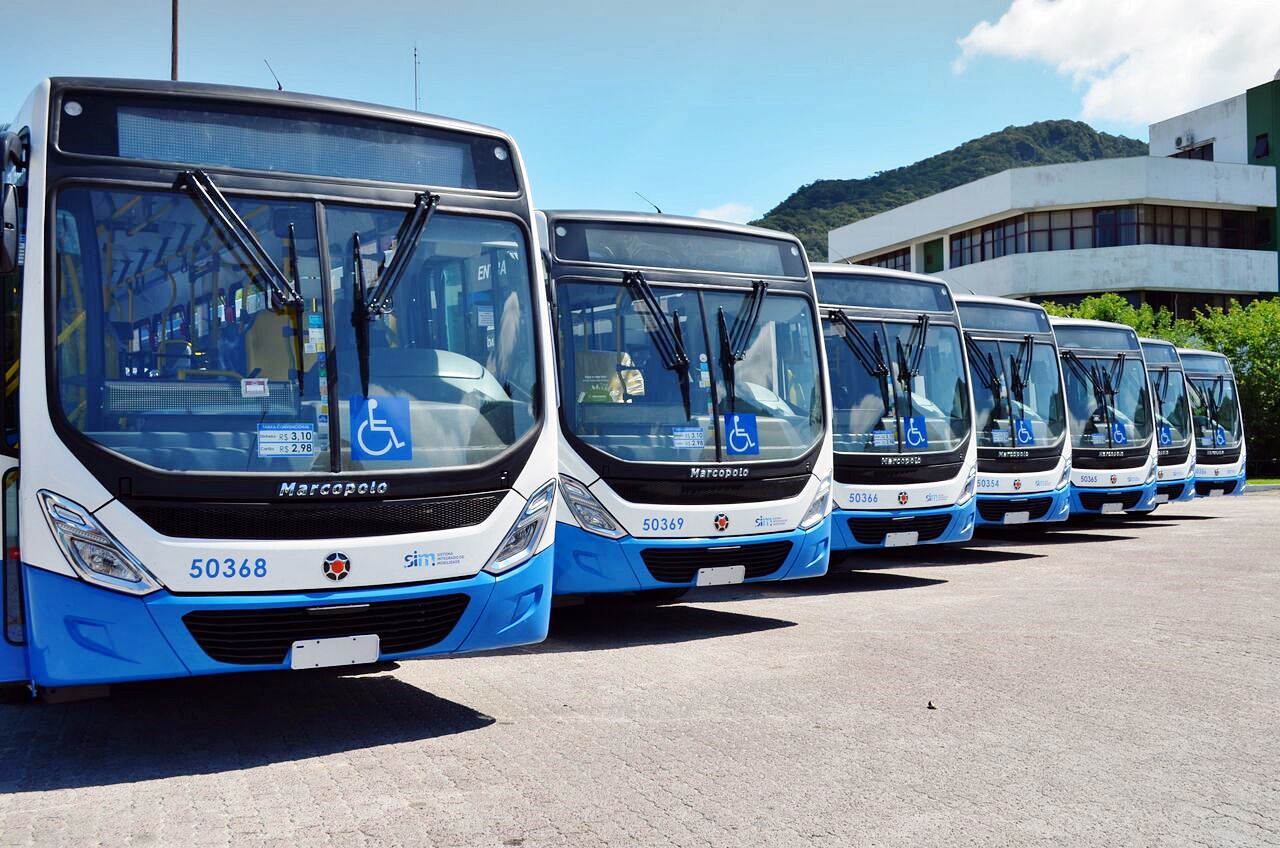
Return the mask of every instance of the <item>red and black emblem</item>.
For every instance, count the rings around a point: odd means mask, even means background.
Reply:
[[[906,490],[898,493],[898,503],[901,505],[906,505],[909,500],[909,496]]]
[[[1013,487],[1016,491],[1021,489],[1022,485],[1022,481],[1019,479],[1015,479],[1013,482]]]
[[[730,522],[728,516],[723,513],[719,513],[715,517],[713,522],[716,530],[722,532],[728,529]]]
[[[323,573],[331,580],[336,581],[340,581],[346,578],[350,571],[351,565],[350,560],[344,553],[338,552],[333,552],[324,559],[323,566]]]
[[[1113,473],[1110,477],[1110,484],[1115,485],[1118,481],[1118,476]]]

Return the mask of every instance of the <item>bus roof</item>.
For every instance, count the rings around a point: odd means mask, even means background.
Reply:
[[[1045,310],[1038,304],[1006,298],[969,294],[956,294],[954,298],[963,324],[968,328],[1001,332],[1024,332],[1051,334],[1052,330]]]
[[[811,263],[811,268],[815,276],[821,273],[837,275],[846,275],[855,274],[862,276],[883,277],[887,279],[896,279],[944,285],[950,293],[950,286],[946,281],[938,277],[912,272],[902,271],[874,266],[826,262],[828,263]]]
[[[956,314],[956,305],[946,281],[936,277],[869,266],[829,263],[811,264],[820,305],[916,312],[923,311]]]
[[[455,130],[460,132],[500,137],[510,142],[510,136],[501,130],[488,126],[437,115],[367,102],[289,91],[197,82],[91,77],[50,77],[51,95],[68,88],[125,93],[166,95],[197,98],[224,99],[261,104],[318,109]]]
[[[1142,346],[1151,346],[1174,347],[1173,343],[1166,340],[1140,336],[1139,341]]]
[[[686,228],[702,229],[768,238],[800,244],[798,238],[786,232],[747,225],[695,217],[672,215],[664,213],[637,212],[613,210],[538,210],[550,220],[561,219],[590,220],[616,224],[652,225]]]
[[[1099,320],[1055,317],[1050,316],[1050,323],[1054,330],[1060,347],[1084,349],[1142,351],[1135,331],[1127,325]]]

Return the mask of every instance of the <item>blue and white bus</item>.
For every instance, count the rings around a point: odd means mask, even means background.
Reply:
[[[550,402],[554,373],[532,205],[518,149],[502,132],[422,114],[312,96],[196,84],[61,78],[41,83],[4,134],[2,344],[7,380],[3,420],[4,639],[0,644],[0,680],[56,687],[248,670],[314,668],[492,648],[541,640],[548,624],[557,426]]]
[[[1246,461],[1247,453],[1239,395],[1233,370],[1228,359],[1220,353],[1196,349],[1178,349],[1191,390],[1194,438],[1196,443],[1195,489],[1198,496],[1238,495],[1244,493],[1247,483]]]
[[[832,397],[835,459],[833,549],[862,549],[967,541],[973,536],[977,457],[969,373],[956,306],[947,283],[937,278],[864,266],[815,264],[814,277],[822,312]]]
[[[978,452],[977,519],[979,525],[1003,525],[1062,521],[1069,517],[1071,450],[1066,434],[1065,390],[1055,338],[1046,313],[1040,305],[1008,299],[971,295],[956,295],[973,383]]]
[[[1196,446],[1192,436],[1192,415],[1189,389],[1177,349],[1171,342],[1145,337],[1139,340],[1147,367],[1156,419],[1156,438],[1158,458],[1156,505],[1195,498]]]
[[[1068,424],[1072,453],[1071,490],[1071,516],[1076,517],[1151,511],[1156,504],[1157,456],[1153,409],[1145,363],[1136,333],[1129,327],[1108,322],[1054,317],[1050,319],[1059,349],[1066,391]]]
[[[653,213],[544,212],[560,368],[561,492],[555,555],[554,593],[560,595],[623,593],[645,602],[669,600],[696,586],[818,576],[828,569],[831,468],[828,399],[813,283],[802,247],[793,236],[756,228]]]

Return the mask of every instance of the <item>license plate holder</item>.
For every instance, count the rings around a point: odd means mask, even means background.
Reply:
[[[1225,489],[1219,488],[1215,488],[1210,490],[1210,497],[1215,497],[1224,496],[1225,492]]]
[[[300,640],[293,643],[290,655],[290,668],[296,670],[372,663],[377,661],[380,651],[380,637],[376,634],[345,637]]]
[[[1102,514],[1119,514],[1125,512],[1123,503],[1117,502],[1109,502],[1102,504],[1101,511]]]
[[[1157,494],[1155,503],[1160,504],[1164,504],[1169,502],[1169,494]]]
[[[894,547],[911,546],[918,544],[919,540],[919,531],[901,531],[899,532],[891,532],[886,534],[884,544],[886,548]]]
[[[1029,511],[1011,511],[1005,513],[1003,520],[1004,525],[1009,525],[1024,524],[1030,522],[1030,515]]]
[[[739,584],[745,582],[745,566],[741,565],[733,566],[707,567],[698,569],[695,580],[695,586],[710,586]]]

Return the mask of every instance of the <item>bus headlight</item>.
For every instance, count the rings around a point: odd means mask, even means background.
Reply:
[[[1151,463],[1144,486],[1148,485],[1155,481],[1158,471],[1158,460],[1153,460]]]
[[[147,594],[160,588],[160,582],[85,508],[70,500],[46,490],[39,490],[38,498],[55,539],[67,560],[80,578],[88,582],[118,591],[139,595]]]
[[[976,483],[977,471],[975,466],[970,472],[968,476],[963,490],[960,496],[956,502],[957,507],[966,503],[974,496],[976,488]]]
[[[1070,456],[1068,456],[1064,464],[1064,467],[1059,480],[1054,489],[1061,489],[1069,483],[1072,469],[1072,465]]]
[[[492,574],[501,574],[524,562],[534,551],[553,511],[556,484],[553,478],[534,492],[507,534],[483,570]]]
[[[560,482],[567,506],[582,528],[592,533],[614,539],[624,537],[626,533],[621,526],[583,484],[571,477],[560,475]]]
[[[828,512],[828,506],[831,490],[831,477],[822,479],[814,498],[799,525],[801,529],[809,529],[821,522]]]

